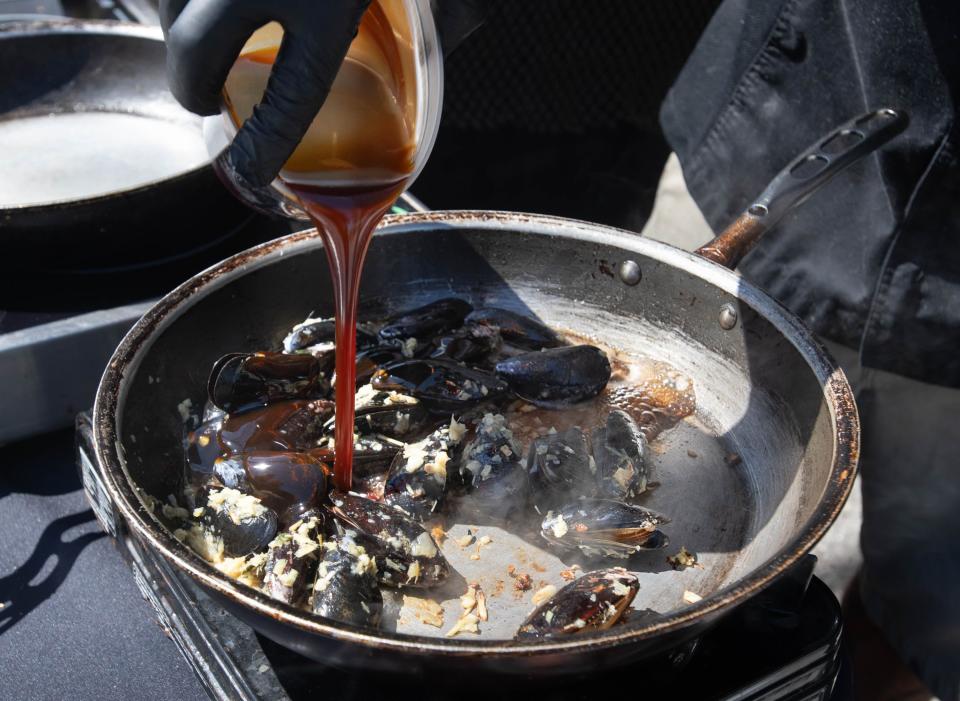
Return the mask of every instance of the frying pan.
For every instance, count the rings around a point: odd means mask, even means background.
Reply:
[[[641,576],[641,589],[628,622],[599,633],[528,643],[509,639],[521,616],[531,609],[530,600],[492,594],[492,581],[482,580],[490,602],[490,622],[479,637],[443,638],[402,620],[385,630],[354,629],[279,603],[220,574],[172,536],[138,494],[164,499],[177,490],[184,407],[202,407],[208,369],[225,352],[276,347],[286,330],[316,307],[331,311],[324,253],[316,230],[303,231],[241,253],[185,282],[150,310],[121,343],[104,374],[94,406],[94,452],[108,492],[132,532],[199,583],[228,609],[266,636],[311,658],[339,665],[403,672],[464,669],[519,673],[555,673],[597,669],[642,658],[692,639],[737,605],[763,589],[810,550],[838,514],[854,481],[860,431],[853,397],[845,377],[796,317],[730,270],[765,230],[842,168],[880,146],[905,126],[905,116],[883,109],[842,126],[789,166],[735,224],[695,255],[620,230],[559,218],[499,212],[431,212],[386,218],[372,244],[361,291],[361,313],[372,318],[450,294],[535,315],[548,324],[592,336],[629,353],[667,362],[694,381],[697,414],[663,435],[651,457],[653,478],[661,483],[647,504],[673,517],[668,536],[698,553],[703,567],[673,573],[663,561],[663,551],[627,565]],[[463,586],[474,578],[501,576],[509,561],[553,578],[557,562],[533,545],[511,544],[473,564],[447,539],[443,547]],[[442,593],[449,627],[461,589]],[[704,597],[693,605],[681,601],[685,589]],[[508,535],[494,530],[494,543]],[[469,524],[454,525],[454,536]]]
[[[133,266],[176,256],[215,243],[211,230],[221,237],[252,217],[251,213],[225,191],[210,165],[198,119],[178,105],[166,86],[165,49],[160,28],[121,23],[68,20],[0,21],[0,149],[4,154],[0,176],[0,241],[8,260],[16,260],[18,269],[69,270]]]

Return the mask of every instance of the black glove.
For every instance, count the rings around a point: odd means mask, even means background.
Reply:
[[[167,43],[167,68],[171,91],[184,107],[203,116],[219,113],[222,87],[232,66],[252,32],[273,20],[284,26],[284,38],[263,99],[236,136],[226,156],[230,168],[255,189],[267,185],[276,176],[319,111],[358,28],[359,22],[371,0],[161,0],[160,16]],[[447,52],[482,22],[482,0],[433,0],[440,24],[442,41]]]

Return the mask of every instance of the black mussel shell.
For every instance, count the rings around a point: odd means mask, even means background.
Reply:
[[[219,436],[219,443],[225,451],[232,453],[256,450],[277,451],[303,451],[314,447],[323,434],[325,422],[333,415],[334,403],[327,400],[289,400],[274,403],[239,413],[230,413],[224,421]]]
[[[291,605],[298,605],[306,599],[308,583],[313,581],[318,561],[323,552],[317,538],[320,533],[320,523],[316,520],[306,520],[300,519],[285,532],[280,534],[270,543],[264,568],[263,591],[275,599]]]
[[[214,364],[208,383],[209,398],[214,405],[228,412],[240,411],[283,399],[321,398],[329,395],[334,358],[333,352],[318,356],[300,353],[290,354],[271,352],[260,352],[247,354],[229,354],[222,357]]]
[[[444,358],[458,362],[480,363],[498,351],[501,345],[500,332],[494,327],[479,325],[468,325],[439,338],[435,348],[431,354],[432,358]]]
[[[385,340],[414,338],[421,340],[429,338],[461,326],[465,318],[472,310],[472,306],[464,300],[456,298],[444,298],[389,318],[379,332],[380,337]]]
[[[564,587],[535,610],[520,627],[516,635],[516,640],[529,641],[560,637],[573,634],[594,632],[608,629],[617,622],[629,607],[639,590],[639,579],[620,567],[587,573]]]
[[[328,508],[344,532],[353,530],[356,534],[356,542],[364,547],[367,553],[376,558],[378,580],[383,584],[396,587],[426,587],[436,585],[449,575],[449,565],[430,534],[418,523],[397,509],[385,504],[354,495],[332,492]]]
[[[312,610],[315,614],[349,625],[375,627],[380,621],[383,603],[378,584],[375,562],[348,533],[329,546],[325,544],[323,557],[318,566],[313,588]]]
[[[589,556],[602,556],[626,558],[639,551],[666,547],[667,537],[657,528],[670,520],[661,514],[639,506],[609,499],[581,499],[548,513],[541,523],[541,536],[551,544],[567,549],[577,548]]]
[[[489,307],[473,311],[466,319],[467,323],[497,328],[503,340],[513,346],[530,350],[539,350],[543,348],[551,348],[563,345],[563,342],[556,333],[537,319],[508,310],[497,308]]]
[[[596,396],[605,387],[611,376],[611,366],[605,353],[594,346],[580,345],[526,353],[502,360],[496,366],[497,375],[508,382],[512,390],[520,397],[533,403],[547,406],[574,403]]]
[[[592,497],[596,491],[596,468],[590,453],[587,435],[578,427],[572,427],[563,432],[551,434],[537,438],[530,445],[527,460],[527,472],[530,483],[531,499],[541,514],[581,497]]]
[[[335,343],[335,320],[331,318],[324,318],[308,317],[304,322],[297,324],[283,340],[283,348],[286,353],[291,353],[320,346],[320,350],[327,350],[333,348]],[[376,335],[358,327],[356,331],[356,350],[361,351],[376,346],[378,342]]]
[[[295,452],[252,451],[247,453],[233,455],[219,459],[215,465],[215,475],[224,486],[251,494],[261,500],[263,504],[283,516],[283,526],[289,525],[290,519],[310,508],[319,505],[326,493],[326,466],[315,455]]]
[[[476,425],[474,435],[465,446],[460,463],[461,478],[469,493],[460,500],[458,507],[462,515],[473,520],[497,523],[511,521],[514,515],[525,510],[528,503],[529,485],[523,465],[520,449],[503,415],[487,413]]]
[[[445,414],[454,413],[460,416],[467,410],[483,403],[495,401],[503,397],[509,389],[506,383],[492,374],[462,366],[450,361],[439,359],[419,359],[396,362],[385,366],[372,377],[371,383],[375,389],[393,390],[409,394],[420,400],[428,410]]]
[[[218,507],[205,507],[203,519],[211,531],[223,541],[225,555],[229,557],[242,557],[265,548],[275,537],[278,527],[278,518],[273,510],[265,507],[258,509],[255,515],[242,514],[238,515],[228,504]]]
[[[633,497],[645,491],[647,483],[646,453],[647,439],[631,416],[619,409],[609,414],[604,427],[593,430],[592,439],[600,495],[614,499],[624,499]]]
[[[384,491],[385,502],[404,511],[411,516],[422,521],[436,511],[443,500],[448,487],[448,475],[457,469],[465,426],[452,421],[450,426],[441,427],[419,442],[410,444],[397,454],[390,467]],[[455,429],[452,435],[451,426]]]
[[[185,466],[183,487],[182,491],[191,509],[203,505],[196,501],[213,476],[216,462],[223,452],[217,439],[222,425],[222,418],[216,418],[201,424],[192,431],[188,433],[184,442]]]

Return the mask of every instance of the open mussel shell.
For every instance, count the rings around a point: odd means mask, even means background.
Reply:
[[[563,588],[534,611],[520,627],[516,635],[516,640],[531,641],[605,630],[615,624],[629,607],[639,590],[639,579],[622,568],[611,568],[587,573]]]
[[[460,463],[460,475],[468,493],[459,501],[458,510],[461,515],[474,521],[502,523],[512,520],[515,514],[527,510],[529,486],[520,447],[503,415],[486,413],[475,427],[473,435],[464,448]]]
[[[527,473],[530,484],[531,500],[541,514],[570,502],[578,498],[595,496],[596,488],[596,467],[590,452],[588,436],[576,425],[562,432],[539,437],[532,441],[527,456]]]
[[[389,318],[379,332],[379,336],[385,340],[416,338],[422,340],[461,326],[465,318],[472,310],[472,306],[464,300],[457,298],[444,298]]]
[[[438,359],[414,359],[387,364],[371,378],[371,384],[375,389],[399,391],[416,397],[430,411],[461,416],[468,410],[485,403],[495,401],[503,397],[508,391],[507,383],[489,373],[468,368],[448,360]]]
[[[418,523],[397,509],[385,504],[351,494],[332,492],[330,498],[329,509],[337,521],[342,533],[354,531],[357,544],[364,547],[365,551],[376,559],[378,580],[383,584],[394,587],[430,587],[442,582],[449,574],[449,565],[430,534]]]
[[[221,458],[215,463],[214,474],[224,486],[255,496],[266,506],[280,514],[283,527],[290,524],[307,510],[320,504],[326,494],[327,468],[317,457],[309,453],[269,451],[252,451]]]
[[[457,469],[463,437],[467,427],[452,420],[449,426],[442,426],[421,441],[408,445],[396,455],[390,467],[384,490],[385,503],[400,509],[421,522],[435,512],[443,500],[449,485],[449,474]]]
[[[378,586],[376,561],[355,540],[353,532],[347,532],[335,540],[324,544],[324,554],[318,565],[316,578],[314,582],[311,609],[316,614],[345,624],[365,627],[375,627],[379,623],[383,606],[382,596]]]
[[[498,362],[495,368],[497,375],[508,383],[511,389],[520,397],[532,403],[547,406],[556,406],[578,402],[594,397],[602,391],[611,377],[611,366],[605,353],[597,347],[587,345],[554,348],[521,354]]]
[[[635,505],[609,499],[581,499],[548,514],[541,523],[541,535],[549,543],[564,549],[578,549],[588,556],[626,558],[637,552],[665,547],[669,540],[657,527],[669,522],[668,518],[654,511]]]
[[[473,311],[466,318],[465,323],[496,328],[504,341],[515,347],[530,350],[537,350],[559,346],[564,343],[554,331],[536,319],[508,310],[498,308],[488,307]]]
[[[272,510],[254,502],[249,505],[239,504],[236,498],[244,497],[238,493],[222,503],[216,504],[212,502],[204,509],[203,520],[210,531],[223,542],[224,554],[229,557],[242,557],[263,549],[274,539],[278,528],[277,514]]]
[[[224,420],[219,435],[219,442],[224,450],[234,453],[256,450],[279,451],[304,451],[314,447],[323,434],[325,424],[334,411],[334,403],[328,400],[307,400],[302,399],[275,402],[242,412],[229,414]]]
[[[292,353],[303,350],[318,351],[332,350],[335,346],[335,319],[311,316],[304,321],[294,326],[291,331],[283,340],[283,348],[286,353]],[[360,351],[375,347],[378,343],[377,336],[359,327],[356,330],[356,350]]]
[[[257,352],[245,354],[230,353],[222,357],[215,362],[208,381],[208,392],[210,400],[214,405],[228,412],[240,411],[283,399],[320,398],[327,396],[330,390],[329,376],[332,372],[334,357],[333,352],[318,356],[300,353]]]
[[[436,342],[436,346],[430,355],[434,358],[445,358],[453,361],[480,364],[499,350],[501,346],[501,339],[500,334],[496,327],[470,324],[440,337]]]
[[[263,591],[275,599],[291,605],[298,605],[306,599],[309,583],[313,581],[319,557],[323,554],[321,547],[321,521],[315,517],[296,521],[287,531],[278,535],[270,542],[264,567]]]
[[[647,439],[633,418],[624,411],[617,410],[610,413],[603,427],[593,431],[592,440],[600,496],[621,500],[637,496],[646,490],[647,482],[646,454],[647,446]]]

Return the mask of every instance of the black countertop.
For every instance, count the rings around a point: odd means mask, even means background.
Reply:
[[[74,462],[73,430],[64,430],[0,448],[0,622],[0,698],[27,701],[33,699],[134,699],[189,701],[208,698],[205,691],[174,645],[157,624],[149,604],[141,598],[129,568],[111,539],[102,532],[86,502]]]

